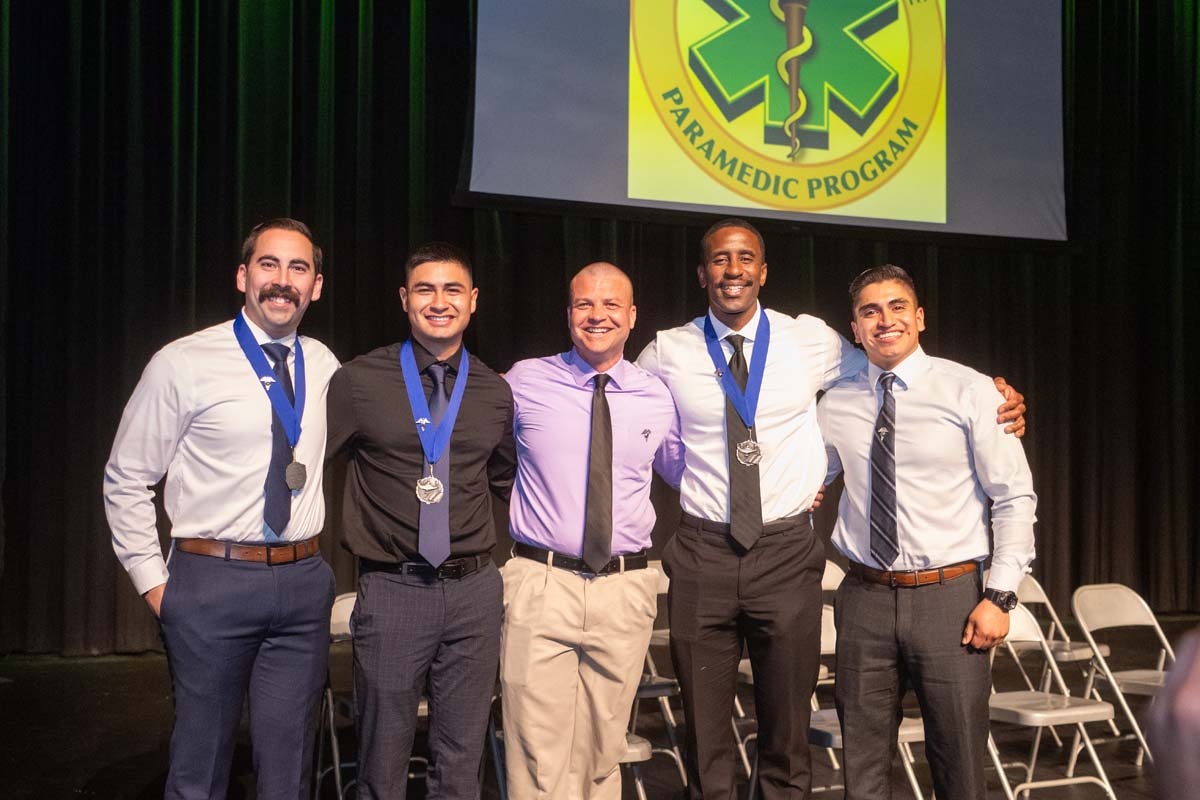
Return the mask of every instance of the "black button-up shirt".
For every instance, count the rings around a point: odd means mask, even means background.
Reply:
[[[399,360],[401,344],[397,343],[371,351],[345,364],[331,379],[328,397],[328,457],[348,455],[343,514],[343,543],[356,556],[382,562],[418,560],[419,506],[414,485],[427,471]],[[513,434],[513,403],[510,385],[475,357],[471,356],[468,380],[448,449],[451,552],[452,557],[490,552],[496,542],[489,490],[507,502],[515,476],[516,456]],[[426,369],[437,360],[414,340],[413,350],[427,399],[434,384]],[[461,348],[443,363],[447,364],[446,392],[453,390],[463,353]]]

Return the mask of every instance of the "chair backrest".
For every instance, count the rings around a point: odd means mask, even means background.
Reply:
[[[1044,636],[1035,617],[1022,601],[1010,612],[1009,617],[1010,628],[1006,638],[1010,641],[1044,642]]]
[[[1018,600],[1022,603],[1036,603],[1048,605],[1050,604],[1047,596],[1040,583],[1030,574],[1026,574],[1019,585],[1017,591]]]
[[[1145,601],[1133,589],[1121,584],[1112,583],[1087,585],[1076,588],[1072,598],[1072,608],[1079,625],[1090,632],[1113,627],[1146,626],[1158,628],[1157,620]]]
[[[822,582],[822,591],[836,591],[847,573],[836,563],[827,559],[825,566]]]
[[[330,631],[331,638],[342,639],[349,638],[352,633],[350,622],[356,599],[356,592],[349,592],[338,595],[335,599],[331,610]]]
[[[834,613],[834,609],[832,605],[824,604],[822,608],[821,631],[821,638],[820,651],[821,655],[832,655],[836,654],[836,629]]]

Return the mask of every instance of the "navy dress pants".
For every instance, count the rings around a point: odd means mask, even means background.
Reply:
[[[170,764],[165,793],[166,799],[225,798],[237,730],[248,695],[257,796],[261,800],[292,800],[309,797],[316,713],[327,670],[330,614],[334,593],[333,572],[319,555],[279,566],[174,551],[170,561],[170,572],[160,610],[160,621],[174,688],[175,722],[170,744]]]

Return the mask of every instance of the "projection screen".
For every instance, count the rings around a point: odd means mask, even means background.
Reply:
[[[1060,241],[1067,237],[1063,188],[1061,6],[1053,0],[1011,0],[1005,3],[924,0],[479,0],[474,122],[469,189],[472,193],[621,206]]]

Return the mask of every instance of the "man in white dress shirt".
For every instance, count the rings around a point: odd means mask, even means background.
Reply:
[[[851,285],[852,327],[870,362],[852,378],[831,388],[817,407],[830,463],[828,477],[846,473],[833,543],[850,561],[850,571],[837,592],[837,673],[835,695],[843,730],[846,797],[871,800],[891,797],[891,770],[902,698],[910,686],[917,692],[925,724],[925,748],[937,797],[983,800],[986,794],[985,772],[990,676],[988,649],[1005,638],[1016,590],[1034,556],[1033,526],[1036,500],[1022,444],[995,424],[993,381],[958,363],[928,356],[918,345],[925,321],[912,280],[902,268],[888,265],[864,271]],[[991,555],[991,568],[985,589],[982,578],[983,562]]]
[[[763,240],[757,229],[742,219],[724,219],[704,234],[698,276],[709,297],[709,313],[681,327],[659,332],[639,357],[638,364],[667,383],[679,411],[685,458],[681,487],[682,523],[662,554],[670,580],[669,608],[672,660],[682,689],[687,725],[689,792],[692,797],[725,800],[734,796],[734,741],[730,725],[738,664],[745,645],[752,663],[758,724],[759,796],[766,800],[807,797],[812,780],[808,745],[809,703],[819,668],[821,585],[825,556],[806,512],[812,505],[825,475],[824,448],[816,418],[816,393],[864,368],[864,354],[817,318],[805,315],[794,318],[761,308],[757,298],[768,274]],[[1022,428],[1023,398],[1014,392],[1000,411]]]
[[[321,557],[317,536],[324,523],[322,478],[326,433],[326,390],[338,362],[323,344],[295,333],[308,305],[322,293],[321,252],[303,222],[277,218],[253,228],[245,242],[235,281],[246,302],[237,318],[170,343],[152,358],[126,407],[104,475],[104,497],[115,553],[160,623],[173,681],[175,708],[166,798],[223,798],[226,793],[236,732],[247,691],[259,798],[307,798],[316,705],[326,672],[329,616],[334,590],[333,572]],[[168,563],[160,548],[151,488],[165,475],[164,505],[172,523],[173,550]]]

